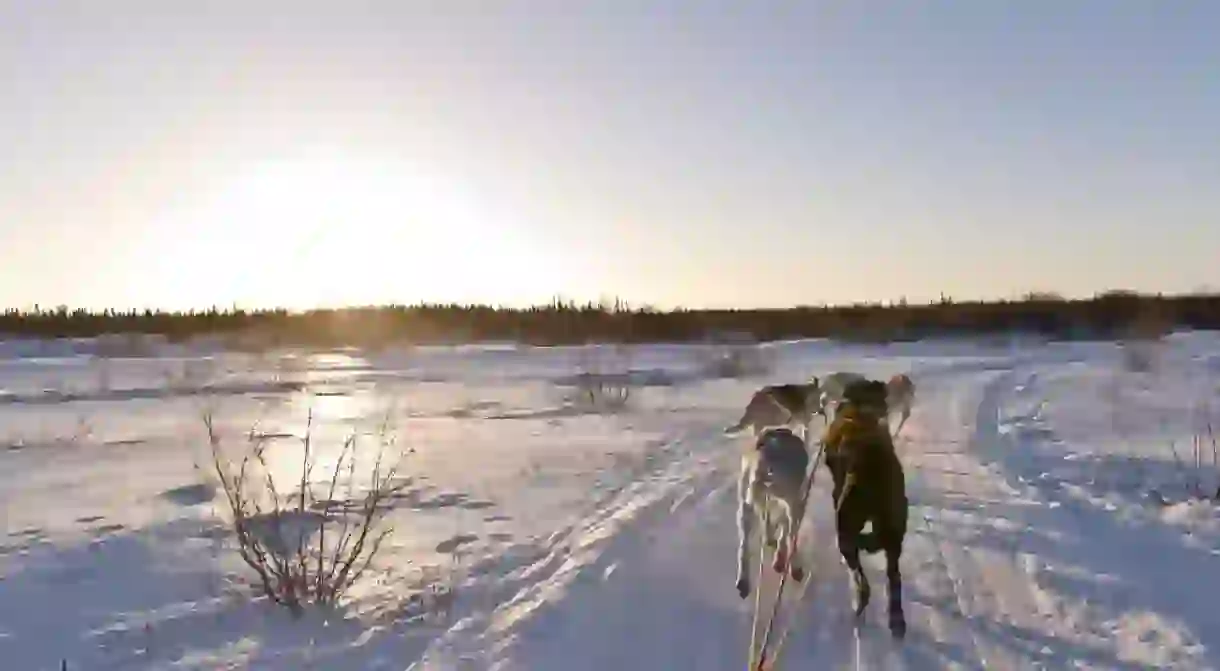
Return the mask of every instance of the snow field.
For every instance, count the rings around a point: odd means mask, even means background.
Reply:
[[[885,599],[875,598],[856,648],[848,615],[848,584],[833,539],[824,471],[800,539],[813,576],[782,658],[786,668],[940,669],[945,668],[1220,668],[1220,619],[1212,611],[1220,527],[1212,502],[1194,497],[1220,485],[1208,442],[1196,467],[1192,437],[1217,424],[1220,339],[1195,334],[1170,337],[1152,374],[1128,373],[1114,344],[987,346],[969,343],[841,347],[818,341],[775,344],[776,370],[767,378],[727,380],[701,376],[690,346],[656,346],[594,355],[575,348],[422,348],[416,351],[301,355],[285,363],[234,356],[94,360],[80,357],[12,358],[0,362],[0,495],[5,532],[0,542],[0,658],[20,669],[175,669],[622,669],[740,669],[744,664],[753,599],[740,601],[733,588],[736,439],[723,436],[757,385],[849,369],[880,377],[907,370],[918,385],[914,412],[900,441],[913,508],[903,563],[909,632],[900,646],[881,627]],[[274,437],[269,453],[278,473],[289,479],[299,464],[299,436],[310,411],[323,459],[351,431],[367,432],[389,412],[411,481],[390,517],[396,531],[372,579],[359,586],[345,610],[298,621],[254,597],[223,530],[223,504],[197,468],[209,468],[201,415],[208,406],[233,442],[253,426]],[[593,362],[604,372],[635,370],[628,408],[612,413],[587,412],[562,384]],[[867,557],[875,597],[885,593],[879,557]],[[421,588],[435,581],[452,590],[448,600]]]

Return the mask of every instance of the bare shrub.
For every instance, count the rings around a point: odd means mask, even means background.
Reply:
[[[54,448],[78,448],[94,437],[95,430],[90,417],[84,413],[77,415],[73,431],[68,434],[58,434],[29,437],[20,434],[6,441],[5,448],[10,451],[19,451],[27,449]]]
[[[773,362],[764,349],[756,344],[737,343],[714,346],[711,350],[704,353],[701,362],[701,367],[705,375],[716,378],[740,379],[748,377],[765,375],[773,369]]]
[[[1140,373],[1150,373],[1154,371],[1166,336],[1171,332],[1172,323],[1159,311],[1151,307],[1141,311],[1127,327],[1125,335],[1120,341],[1124,368],[1129,372]]]
[[[269,328],[247,327],[240,330],[228,332],[219,338],[225,351],[237,351],[249,353],[259,353],[268,352],[281,345],[282,338]]]
[[[577,394],[575,401],[594,411],[618,411],[627,407],[631,391],[631,361],[630,352],[626,347],[588,344],[578,351],[577,367],[580,372],[574,377]]]
[[[1217,473],[1217,485],[1215,490],[1212,494],[1213,500],[1220,501],[1220,449],[1211,420],[1209,419],[1206,427],[1207,437],[1207,441],[1210,446],[1212,457],[1212,464],[1213,468]],[[1201,444],[1204,439],[1201,434],[1197,439]]]
[[[1196,401],[1193,411],[1192,424],[1192,443],[1197,474],[1195,479],[1194,490],[1197,497],[1220,501],[1220,444],[1218,444],[1214,429],[1210,399]],[[1211,471],[1211,486],[1204,484],[1204,471]],[[1210,454],[1210,464],[1206,463]]]
[[[215,360],[208,358],[184,359],[175,364],[169,364],[162,371],[162,376],[165,387],[177,393],[186,394],[197,392],[206,389],[214,380],[218,366]]]
[[[1139,339],[1129,339],[1121,342],[1120,346],[1122,354],[1122,364],[1125,371],[1133,373],[1150,373],[1154,371],[1157,362],[1159,341]]]
[[[697,363],[702,374],[709,377],[737,379],[765,375],[774,369],[773,350],[761,347],[753,334],[746,332],[729,332],[715,331],[707,334],[704,340],[704,346],[696,350]]]
[[[1212,420],[1210,403],[1204,401],[1195,403],[1193,410],[1190,451],[1185,460],[1180,454],[1174,441],[1168,442],[1167,449],[1173,458],[1177,473],[1178,484],[1183,487],[1185,496],[1191,499],[1220,501],[1220,443],[1217,439]],[[1167,501],[1160,492],[1155,492],[1163,504]]]
[[[1180,445],[1179,441],[1168,440],[1163,443],[1164,455],[1172,459],[1172,467],[1168,473],[1154,473],[1153,481],[1147,482],[1149,498],[1160,505],[1186,500],[1211,500],[1220,503],[1220,444],[1215,435],[1211,401],[1205,393],[1191,404],[1188,411],[1189,445]],[[1147,420],[1134,410],[1135,397],[1127,398],[1123,392],[1124,383],[1138,378],[1117,372],[1101,389],[1101,396],[1110,403],[1112,430],[1124,443],[1131,444],[1137,439],[1132,433],[1146,428]],[[1161,433],[1169,432],[1173,416],[1183,416],[1172,410],[1162,409],[1158,414]],[[1144,383],[1148,389],[1146,377]]]
[[[624,375],[601,375],[589,373],[583,373],[577,376],[577,387],[580,399],[593,409],[600,410],[619,410],[625,408],[628,404],[631,389],[629,379]]]
[[[89,366],[93,373],[97,381],[97,391],[102,394],[110,392],[112,388],[112,362],[109,357],[95,354],[89,360]]]
[[[95,356],[106,358],[145,357],[154,355],[155,351],[156,339],[146,334],[138,333],[104,333],[94,337],[93,348]]]
[[[275,384],[282,384],[302,381],[309,369],[309,361],[307,356],[297,353],[281,353],[273,355],[266,355],[262,358],[269,363],[272,374],[272,379]]]
[[[407,482],[398,480],[399,460],[388,466],[384,455],[393,443],[387,422],[378,433],[378,451],[364,487],[360,487],[356,458],[358,434],[352,433],[343,443],[328,477],[319,483],[312,480],[315,459],[310,412],[302,442],[301,474],[295,491],[282,493],[266,461],[268,437],[252,429],[246,436],[244,454],[236,465],[226,458],[211,412],[204,413],[214,472],[225,495],[230,527],[236,538],[238,554],[255,575],[257,586],[265,596],[299,616],[306,605],[334,606],[367,571],[392,530],[381,523]]]

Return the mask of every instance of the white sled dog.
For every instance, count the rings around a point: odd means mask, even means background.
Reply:
[[[724,433],[731,435],[738,433],[747,428],[752,428],[755,436],[759,436],[765,429],[772,427],[800,427],[806,433],[815,414],[823,414],[820,385],[817,377],[813,377],[807,384],[788,384],[764,386],[753,394],[742,416],[736,424],[725,429]]]
[[[747,597],[751,590],[748,565],[750,537],[756,521],[764,521],[760,536],[765,545],[776,548],[771,568],[781,573],[787,570],[796,581],[804,580],[804,571],[798,558],[793,536],[805,510],[804,486],[810,459],[804,440],[789,427],[770,427],[762,431],[742,456],[738,487],[738,548],[736,590],[741,598]],[[776,539],[777,526],[780,535]]]

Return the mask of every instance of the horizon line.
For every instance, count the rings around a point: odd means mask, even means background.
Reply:
[[[2,314],[53,314],[57,313],[99,315],[111,312],[118,314],[145,313],[179,315],[215,312],[222,313],[245,312],[251,314],[282,313],[299,316],[317,313],[353,311],[449,309],[483,309],[518,312],[558,307],[594,308],[609,312],[646,312],[667,313],[690,312],[765,312],[815,309],[828,310],[867,307],[877,308],[928,307],[943,304],[1000,304],[1037,301],[1085,302],[1117,296],[1167,300],[1194,298],[1220,298],[1220,290],[1205,288],[1176,292],[1156,292],[1117,288],[1096,291],[1091,294],[1069,295],[1054,291],[1034,290],[1014,295],[983,298],[956,298],[944,292],[937,299],[915,300],[903,298],[832,303],[798,303],[785,306],[660,306],[644,302],[636,303],[617,297],[580,300],[557,294],[548,302],[523,304],[438,302],[420,301],[412,303],[377,303],[333,305],[320,304],[305,308],[243,306],[236,301],[225,307],[217,304],[179,308],[169,308],[162,306],[138,306],[93,308],[60,304],[49,307],[37,302],[25,307],[3,307]]]

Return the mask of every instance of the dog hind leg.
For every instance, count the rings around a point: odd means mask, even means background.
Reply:
[[[764,523],[763,527],[764,533],[764,540],[766,547],[773,549],[777,548],[778,540],[778,534],[777,530],[778,524],[777,516],[773,514],[764,515]]]
[[[790,546],[789,515],[785,506],[781,515],[782,519],[778,521],[778,543],[773,558],[772,567],[775,572],[780,573],[784,572],[787,568]]]
[[[906,627],[902,596],[903,590],[900,562],[907,530],[909,503],[903,491],[892,497],[892,503],[879,530],[879,534],[885,551],[886,565],[889,629],[895,638],[905,637]]]
[[[888,606],[888,624],[892,635],[896,638],[904,638],[906,631],[906,624],[902,598],[903,587],[900,566],[900,560],[902,552],[902,538],[887,542],[885,550]]]
[[[791,531],[791,536],[789,558],[789,574],[797,581],[801,583],[804,579],[805,572],[801,561],[799,552],[800,548],[795,544],[796,531],[804,517],[804,506],[802,501],[798,497],[789,513],[790,521],[788,526]]]
[[[751,587],[748,575],[748,565],[749,541],[756,513],[753,491],[755,476],[755,469],[753,465],[743,464],[738,484],[738,533],[739,539],[737,563],[737,576],[735,585],[739,595],[743,599],[749,595]]]
[[[861,617],[870,600],[871,588],[864,573],[860,558],[860,550],[858,542],[864,522],[863,516],[852,514],[852,511],[842,510],[836,517],[836,530],[839,549],[842,557],[851,574],[854,589],[853,598],[853,609],[857,618]]]
[[[783,501],[780,506],[782,510],[779,521],[779,539],[772,566],[777,573],[784,573],[795,560],[795,549],[792,542],[794,526],[791,502]]]
[[[897,436],[909,418],[911,413],[911,406],[905,403],[902,407],[902,412],[900,421],[895,431],[894,435]]]

